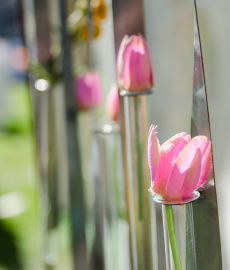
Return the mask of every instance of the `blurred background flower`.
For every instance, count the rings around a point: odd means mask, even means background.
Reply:
[[[108,115],[112,120],[117,121],[118,121],[119,107],[119,94],[118,89],[116,83],[113,83],[111,86],[107,96],[106,104],[106,108]]]
[[[90,37],[91,38],[98,38],[100,34],[101,30],[101,21],[105,19],[107,14],[107,7],[106,3],[102,0],[91,0],[90,2],[90,6],[88,6],[89,2],[90,1],[84,0],[78,0],[80,1],[76,1],[75,8],[75,9],[70,15],[67,22],[68,24],[68,29],[73,41],[79,41],[79,39],[83,39],[84,41],[88,41]],[[88,36],[91,30],[92,27],[92,37]]]
[[[88,110],[92,108],[98,107],[101,103],[102,99],[102,92],[98,73],[95,71],[91,71],[81,76],[77,76],[75,79],[75,91],[76,101],[78,109],[83,110]]]

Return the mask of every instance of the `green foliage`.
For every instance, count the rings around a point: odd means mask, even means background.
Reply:
[[[1,241],[0,248],[0,264],[8,269],[13,270],[20,270],[22,269],[22,265],[20,261],[19,250],[17,246],[16,235],[15,237],[15,232],[7,226],[7,223],[3,221],[5,220],[0,220],[0,237]]]
[[[8,108],[5,114],[3,119],[0,124],[0,132],[6,134],[14,135],[23,134],[27,134],[31,132],[32,128],[31,114],[30,99],[29,92],[30,91],[25,88],[25,84],[18,84],[17,86],[12,89],[10,89],[8,93],[7,100]]]
[[[51,58],[42,65],[38,63],[31,63],[29,66],[29,72],[34,76],[37,78],[45,79],[46,80],[52,85],[60,81],[61,77],[61,67],[59,64],[59,59],[58,57],[56,58]]]

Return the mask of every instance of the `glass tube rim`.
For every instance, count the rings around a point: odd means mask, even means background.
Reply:
[[[183,199],[179,201],[174,201],[164,200],[159,194],[155,193],[150,189],[149,190],[149,191],[154,201],[157,203],[165,205],[182,205],[190,203],[196,200],[200,197],[200,195],[199,191],[195,190],[191,196],[189,198]]]

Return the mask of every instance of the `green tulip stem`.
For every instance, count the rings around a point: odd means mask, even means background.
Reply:
[[[173,259],[175,270],[182,270],[181,264],[178,247],[177,242],[175,229],[173,217],[172,205],[165,205],[165,211],[167,226],[168,233],[171,249]]]
[[[136,138],[136,143],[137,157],[138,159],[137,164],[137,168],[138,186],[138,194],[139,198],[138,200],[139,210],[139,220],[142,220],[143,218],[143,202],[142,195],[143,191],[142,174],[143,176],[142,169],[142,151],[140,139],[139,121],[138,118],[138,107],[139,97],[137,96],[138,97],[134,97],[135,114],[135,118]]]

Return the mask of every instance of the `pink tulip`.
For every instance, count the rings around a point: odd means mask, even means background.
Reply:
[[[186,134],[185,132],[177,134],[160,146],[155,131],[153,124],[150,128],[148,140],[148,157],[151,179],[151,190],[156,193],[162,196],[163,199],[171,201],[179,201],[190,197],[194,191],[204,184],[209,173],[212,163],[212,159],[211,144],[207,137],[203,136],[198,136],[191,139],[190,135]]]
[[[94,108],[100,105],[102,98],[100,82],[98,73],[95,71],[91,72],[87,72],[84,76],[79,76],[75,78],[75,87],[76,85],[75,91],[75,95],[77,106],[79,109],[86,110],[92,108]]]
[[[115,121],[118,121],[119,103],[119,95],[117,85],[114,83],[112,84],[107,97],[106,106],[108,114],[111,119]]]
[[[150,89],[153,87],[153,75],[150,54],[145,39],[140,34],[137,36],[134,35],[129,37],[126,35],[123,39],[120,46],[118,54],[117,63],[117,74],[118,86],[129,91],[142,91]]]

